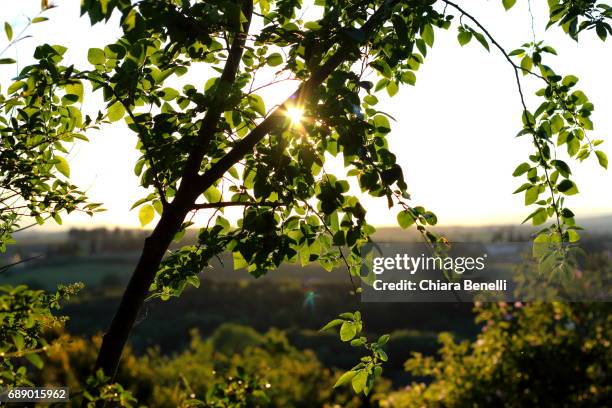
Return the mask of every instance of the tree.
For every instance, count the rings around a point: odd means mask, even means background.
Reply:
[[[6,245],[13,242],[12,233],[30,226],[21,225],[24,219],[34,219],[36,224],[41,224],[47,219],[51,218],[61,225],[61,212],[84,211],[91,215],[99,210],[100,204],[87,203],[85,195],[69,182],[70,167],[63,154],[67,154],[67,147],[76,140],[88,140],[82,133],[97,124],[89,118],[83,119],[81,112],[67,102],[74,102],[83,97],[83,86],[71,79],[72,70],[59,66],[66,48],[59,46],[51,47],[47,45],[39,48],[34,56],[40,63],[24,68],[6,91],[6,95],[0,93],[0,135],[0,251],[4,252]],[[4,26],[8,42],[1,52],[0,56],[19,42],[27,38],[26,31],[33,24],[40,24],[48,19],[39,15],[30,19],[20,33],[14,34],[12,26],[7,22]],[[1,57],[0,64],[14,64],[15,60]],[[43,2],[41,13],[52,7]],[[61,100],[58,91],[63,89],[66,94]]]
[[[611,390],[609,374],[611,357],[608,339],[611,333],[610,309],[607,303],[592,304],[586,303],[536,303],[526,304],[494,304],[479,305],[477,321],[486,324],[474,342],[465,341],[457,343],[448,332],[441,334],[439,339],[442,346],[439,352],[439,358],[425,357],[416,353],[405,365],[407,371],[416,376],[431,378],[430,384],[414,383],[406,390],[392,393],[387,402],[394,407],[451,407],[500,405],[513,407],[530,406],[571,406],[592,407],[605,405]]]
[[[458,342],[448,333],[439,334],[441,346],[438,357],[427,357],[415,352],[404,366],[412,375],[429,379],[428,383],[414,382],[404,390],[390,394],[387,403],[394,407],[452,407],[501,405],[513,407],[530,406],[571,406],[590,407],[606,405],[612,387],[609,374],[612,357],[608,341],[612,333],[612,321],[609,302],[516,302],[512,304],[501,302],[475,304],[476,322],[483,326],[475,341]],[[577,290],[591,290],[595,286],[605,291],[612,272],[612,264],[605,254],[587,257],[581,276],[573,282]]]
[[[508,61],[516,76],[523,116],[522,134],[533,139],[534,153],[514,171],[516,176],[526,175],[528,181],[516,191],[525,193],[525,204],[538,207],[527,219],[539,226],[551,218],[554,223],[538,235],[539,241],[566,242],[578,239],[573,215],[560,196],[578,192],[567,163],[555,159],[555,145],[567,144],[570,155],[583,159],[593,153],[605,168],[608,159],[584,133],[593,127],[589,118],[593,107],[583,92],[575,90],[576,77],[559,75],[543,62],[543,55],[556,52],[550,46],[533,42],[509,53],[498,43],[483,24],[457,4],[446,0],[316,0],[312,18],[301,12],[301,0],[230,1],[144,0],[134,3],[127,0],[83,0],[82,11],[95,24],[117,13],[124,33],[115,43],[89,50],[87,58],[93,68],[56,67],[64,75],[53,79],[68,87],[61,102],[66,106],[79,101],[85,84],[102,93],[106,106],[96,117],[101,121],[124,121],[138,137],[142,156],[134,168],[144,186],[153,192],[136,203],[142,225],[150,223],[158,212],[160,218],[149,236],[111,324],[103,340],[96,366],[112,377],[144,299],[154,296],[164,299],[179,295],[187,285],[199,286],[198,274],[211,258],[224,251],[233,252],[235,269],[245,267],[257,277],[285,262],[317,262],[328,269],[344,265],[352,280],[359,278],[361,247],[375,230],[365,221],[366,210],[350,192],[348,182],[324,170],[327,156],[341,156],[350,176],[368,193],[400,207],[398,222],[404,229],[414,225],[430,243],[445,242],[426,228],[437,223],[434,213],[408,203],[410,196],[401,170],[385,139],[390,130],[389,117],[375,108],[377,91],[395,95],[402,84],[415,85],[417,71],[434,42],[436,29],[449,29],[455,12],[460,15],[458,39],[462,46],[474,38],[487,49],[493,45]],[[612,30],[608,23],[612,8],[596,1],[550,1],[550,25],[558,25],[576,40],[583,31],[594,29],[603,41]],[[190,226],[189,215],[205,209],[213,213],[209,222],[199,230],[198,243],[166,255],[170,243]],[[297,90],[275,108],[267,109],[261,94],[262,88],[281,81],[294,82]],[[542,104],[532,112],[526,106],[519,74],[537,76],[542,82]],[[40,66],[56,65],[63,50],[43,45],[37,51]],[[364,393],[379,370],[367,369],[354,375]],[[235,229],[221,214],[228,207],[241,207],[243,212]],[[271,81],[260,85],[255,75],[278,70]],[[204,67],[207,79],[204,89],[190,82],[201,82],[199,67]],[[351,334],[361,322],[358,314],[350,314]],[[379,77],[376,83],[363,79],[367,70],[374,70]],[[516,1],[502,0],[508,10]],[[352,340],[345,330],[343,340]]]
[[[180,294],[187,283],[198,285],[197,275],[211,257],[226,249],[233,251],[236,267],[246,266],[257,276],[287,260],[317,261],[330,268],[345,260],[350,275],[358,275],[360,248],[374,229],[365,222],[365,210],[356,198],[348,196],[348,183],[324,172],[325,153],[342,153],[350,175],[355,176],[363,190],[404,206],[399,222],[405,227],[415,222],[430,241],[438,240],[425,229],[436,217],[423,209],[406,205],[407,187],[394,155],[386,149],[385,136],[389,130],[388,118],[371,107],[376,101],[371,93],[384,88],[393,96],[401,83],[414,83],[414,72],[434,42],[434,27],[449,28],[452,16],[436,10],[436,1],[318,2],[322,14],[307,23],[295,17],[300,1],[279,1],[260,1],[258,14],[252,2],[217,1],[204,3],[143,1],[139,3],[86,1],[82,7],[94,23],[110,16],[115,7],[121,14],[124,37],[104,49],[91,49],[88,56],[96,70],[79,74],[104,92],[109,120],[120,120],[125,114],[130,128],[139,135],[143,157],[136,167],[144,186],[153,186],[156,191],[139,202],[141,221],[149,222],[156,207],[161,217],[149,238],[100,350],[97,366],[112,376],[139,309],[150,289],[164,298]],[[538,76],[545,82],[544,103],[532,115],[522,97],[524,133],[532,136],[536,150],[531,164],[519,166],[515,174],[527,173],[526,204],[540,203],[530,217],[537,226],[554,214],[557,221],[545,235],[546,239],[573,240],[573,215],[556,197],[559,193],[572,194],[577,190],[564,165],[554,160],[550,150],[554,135],[568,143],[570,151],[584,159],[594,145],[583,140],[592,107],[583,93],[569,93],[577,80],[559,76],[542,62],[542,54],[555,51],[538,43],[507,54],[480,23],[455,4],[444,0],[476,26],[460,25],[460,41],[465,42],[469,33],[487,47],[489,41],[504,53],[516,71]],[[603,19],[610,17],[610,8],[593,2],[551,3],[551,23],[559,23],[574,38],[582,31],[594,27],[603,39],[610,28]],[[171,240],[188,225],[184,220],[191,211],[211,208],[219,209],[239,205],[245,210],[236,230],[220,216],[213,227],[201,229],[198,245],[183,249],[162,260]],[[290,78],[299,81],[296,92],[277,108],[267,113],[263,99],[254,92],[253,77],[262,67],[283,65]],[[181,92],[162,85],[171,74],[182,75],[200,60],[221,74],[208,80],[203,93],[187,83]],[[383,77],[375,84],[362,80],[363,68],[370,66]],[[306,120],[291,124],[287,112],[303,111]],[[541,202],[536,199],[548,188],[552,197]],[[510,54],[523,57],[520,67],[512,61]],[[347,256],[337,247],[345,245],[349,248]],[[254,19],[263,29],[252,29]],[[149,113],[138,106],[152,107]]]
[[[84,194],[69,182],[70,167],[63,155],[75,139],[86,139],[81,133],[95,124],[89,119],[84,120],[79,110],[66,104],[64,99],[83,93],[83,88],[70,79],[72,71],[58,66],[65,48],[45,46],[38,49],[35,56],[41,63],[24,68],[16,79],[0,97],[0,254],[5,253],[7,245],[14,242],[13,233],[43,222],[50,218],[61,224],[61,213],[81,211],[91,214],[99,210],[100,204],[88,203]],[[1,387],[32,385],[27,376],[26,361],[39,369],[43,363],[42,354],[46,353],[52,346],[43,335],[48,328],[62,325],[66,318],[56,314],[62,302],[74,295],[83,285],[59,286],[55,293],[33,290],[24,285],[13,287],[6,285],[0,285],[0,383]],[[0,51],[0,64],[14,64],[14,59],[1,57],[8,50],[27,37],[27,31],[30,26],[48,20],[41,14],[52,7],[43,1],[40,14],[28,20],[23,30],[15,34],[9,22],[3,24],[8,43]],[[28,259],[0,266],[0,275],[16,264]],[[59,100],[58,89],[63,89],[73,93]],[[50,49],[53,55],[46,59],[43,54]],[[33,224],[23,225],[27,219],[34,219]]]

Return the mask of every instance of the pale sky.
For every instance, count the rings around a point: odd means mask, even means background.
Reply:
[[[459,47],[455,26],[448,31],[436,30],[435,44],[417,74],[417,87],[406,86],[393,98],[382,96],[377,108],[387,112],[396,118],[389,140],[391,151],[395,152],[402,167],[415,205],[423,205],[436,213],[442,225],[517,224],[533,210],[523,207],[523,196],[511,194],[524,180],[512,178],[511,173],[533,151],[528,138],[514,138],[520,127],[521,108],[512,69],[502,55],[492,49],[489,54],[474,40],[465,47]],[[86,191],[93,202],[103,202],[107,211],[93,217],[77,214],[64,217],[64,226],[117,226],[140,228],[136,210],[128,211],[133,202],[146,195],[132,170],[139,154],[134,148],[137,138],[122,125],[114,125],[88,134],[91,142],[75,144],[69,156],[73,182]],[[555,27],[544,32],[547,10],[546,1],[532,1],[537,39],[543,40],[557,50],[559,57],[546,56],[546,60],[560,75],[574,74],[580,78],[579,86],[595,105],[593,139],[607,140],[601,147],[612,156],[608,134],[612,134],[612,89],[610,40],[604,44],[591,32],[582,35],[580,43],[576,43]],[[50,21],[33,26],[29,33],[33,36],[2,57],[18,57],[21,65],[28,64],[36,43],[61,44],[68,47],[67,61],[87,69],[87,48],[100,47],[114,41],[118,34],[117,24],[89,26],[88,20],[79,17],[79,0],[56,0],[57,8],[46,13]],[[459,2],[483,23],[508,52],[532,39],[527,1],[521,1],[509,12],[505,12],[499,0],[473,0]],[[570,162],[581,194],[568,198],[567,205],[577,213],[578,217],[612,212],[612,175],[600,167],[593,157],[582,163]],[[14,25],[16,32],[25,15],[34,16],[40,4],[39,0],[5,1],[2,16]],[[362,202],[367,209],[369,223],[376,225],[395,225],[395,210],[388,210],[385,199],[376,199],[364,196]],[[269,107],[282,100],[292,92],[292,88],[282,85],[263,95]],[[542,84],[525,78],[524,85],[532,111],[539,103],[533,94]],[[1,66],[0,76],[3,87],[15,72],[15,66]],[[194,77],[194,84],[203,86],[209,76]],[[92,99],[83,106],[85,110],[94,108],[99,99]],[[0,49],[7,41],[2,36]]]

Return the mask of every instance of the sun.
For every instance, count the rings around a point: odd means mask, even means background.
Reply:
[[[286,115],[290,120],[293,126],[301,123],[303,119],[304,111],[304,110],[298,107],[294,106],[286,108]]]

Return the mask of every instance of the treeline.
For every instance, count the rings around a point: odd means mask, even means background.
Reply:
[[[357,396],[346,387],[333,388],[334,383],[345,370],[327,366],[310,350],[297,347],[283,330],[273,329],[263,333],[242,325],[223,324],[207,337],[195,330],[191,331],[187,347],[168,356],[154,346],[138,356],[129,347],[124,354],[116,380],[138,400],[138,406],[191,408],[196,406],[219,407],[371,407],[394,408],[490,406],[604,407],[612,391],[610,372],[612,357],[609,340],[612,336],[611,305],[606,303],[544,303],[522,304],[489,303],[477,307],[476,320],[484,324],[475,340],[458,341],[451,333],[442,333],[434,343],[439,349],[437,355],[427,356],[413,349],[406,359],[391,353],[391,361],[400,360],[405,371],[411,375],[408,386],[395,387],[388,379],[389,367],[385,368],[384,375],[369,396]],[[100,337],[88,338],[64,335],[60,332],[43,370],[33,371],[34,384],[67,384],[75,393],[72,404],[78,406],[86,375],[94,360]],[[342,343],[344,349],[351,349],[347,343]]]
[[[226,322],[233,322],[263,332],[273,329],[282,329],[295,347],[313,350],[321,362],[328,367],[350,368],[360,356],[357,351],[338,341],[337,337],[327,332],[322,333],[318,331],[333,316],[346,311],[349,306],[359,308],[367,322],[367,332],[373,336],[394,333],[388,345],[389,354],[394,357],[389,367],[388,377],[398,384],[405,384],[408,377],[401,366],[413,350],[429,355],[436,351],[436,335],[442,331],[450,331],[460,338],[473,338],[479,330],[473,320],[472,303],[360,303],[358,298],[350,293],[351,288],[348,283],[319,282],[315,283],[282,281],[254,280],[221,281],[204,279],[200,288],[188,290],[180,297],[166,301],[154,300],[147,302],[131,337],[132,350],[140,356],[153,346],[162,354],[169,355],[184,349],[190,345],[189,332],[194,328],[204,337],[210,336]],[[93,336],[105,329],[119,300],[120,288],[106,287],[91,288],[65,307],[64,311],[70,318],[67,324],[68,331],[77,335]]]

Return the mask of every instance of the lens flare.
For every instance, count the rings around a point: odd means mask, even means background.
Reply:
[[[301,123],[303,119],[304,111],[304,110],[295,106],[291,107],[288,107],[286,111],[286,115],[291,121],[292,125],[296,125]]]

